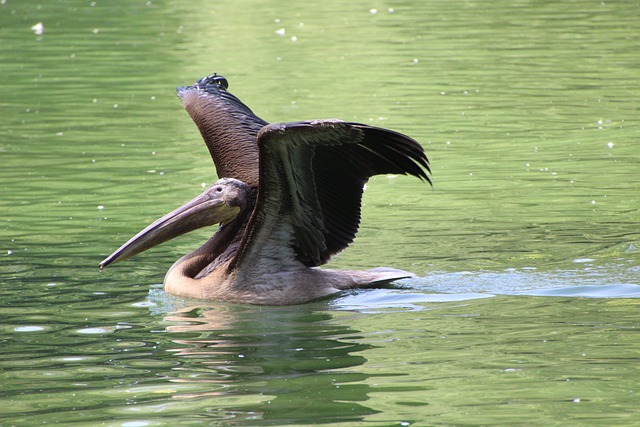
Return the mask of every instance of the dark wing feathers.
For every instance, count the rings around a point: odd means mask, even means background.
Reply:
[[[353,123],[347,123],[352,126],[362,131],[364,135],[363,139],[363,143],[359,144],[359,149],[370,151],[370,157],[360,153],[364,157],[368,157],[368,161],[372,164],[373,171],[372,175],[389,173],[406,174],[412,175],[431,182],[426,172],[430,172],[428,161],[423,149],[416,141],[405,135],[390,130]]]
[[[272,249],[279,244],[292,247],[293,255],[307,266],[321,265],[352,242],[359,227],[363,186],[371,176],[378,174],[410,174],[430,183],[428,160],[421,146],[414,140],[400,133],[367,125],[336,120],[309,121],[270,125],[227,90],[227,80],[215,74],[201,79],[192,86],[177,88],[189,114],[198,127],[213,158],[219,177],[236,178],[252,186],[259,193],[254,211],[241,242],[234,265],[247,253],[271,245]]]
[[[317,266],[326,263],[331,256],[347,247],[353,240],[359,226],[363,186],[371,176],[379,174],[408,174],[430,182],[428,160],[421,146],[414,140],[399,133],[362,124],[330,120],[267,125],[258,133],[258,143],[260,163],[260,184],[257,203],[237,259],[241,259],[243,254],[266,242],[282,239],[282,235],[272,236],[275,224],[287,220],[291,225],[290,243],[298,260],[308,266]]]
[[[317,184],[317,195],[323,208],[326,230],[326,242],[327,250],[319,261],[323,264],[332,255],[344,249],[353,241],[360,222],[362,193],[364,185],[371,176],[388,173],[413,175],[430,182],[426,171],[429,171],[428,161],[422,147],[414,140],[404,135],[388,130],[355,123],[343,123],[350,128],[351,140],[339,148],[318,147],[314,165],[314,173]]]

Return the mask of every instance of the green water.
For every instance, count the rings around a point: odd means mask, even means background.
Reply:
[[[639,420],[640,174],[640,3],[628,1],[524,1],[270,2],[7,0],[0,3],[0,426],[45,424],[136,427],[208,425],[477,426],[632,426]],[[422,142],[432,162],[434,188],[405,177],[375,177],[366,188],[362,228],[354,245],[332,261],[332,268],[367,268],[386,265],[417,273],[400,287],[343,294],[331,300],[291,307],[258,307],[176,299],[163,293],[159,284],[171,263],[206,239],[212,230],[201,230],[99,273],[96,264],[142,227],[187,200],[216,179],[206,147],[175,95],[175,88],[215,71],[229,78],[230,90],[267,121],[334,117],[386,127],[406,133]],[[40,36],[30,28],[40,21],[45,29]]]

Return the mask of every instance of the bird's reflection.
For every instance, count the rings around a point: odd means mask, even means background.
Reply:
[[[169,337],[175,346],[172,350],[179,359],[181,365],[172,371],[171,382],[194,385],[195,392],[174,394],[175,399],[194,399],[206,397],[215,397],[212,410],[235,413],[238,418],[250,413],[253,419],[276,420],[282,424],[297,424],[311,420],[330,423],[361,420],[367,415],[379,412],[365,406],[371,387],[365,382],[369,376],[360,370],[348,369],[365,364],[366,359],[359,353],[372,347],[358,343],[358,331],[339,323],[324,304],[263,309],[259,307],[215,303],[179,308],[165,316]]]

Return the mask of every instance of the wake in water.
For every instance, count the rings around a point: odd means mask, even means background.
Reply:
[[[640,298],[640,286],[637,279],[640,275],[640,267],[613,266],[595,267],[588,266],[582,269],[549,271],[541,272],[534,268],[510,269],[498,272],[481,271],[449,273],[445,272],[431,273],[428,276],[408,279],[397,282],[398,288],[369,290],[354,292],[344,295],[332,301],[331,306],[341,310],[368,310],[400,308],[418,310],[422,308],[420,303],[446,302],[463,301],[502,295],[544,296],[551,297],[612,298]],[[586,260],[576,260],[577,264]]]

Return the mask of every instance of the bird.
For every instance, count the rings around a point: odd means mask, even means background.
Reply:
[[[292,305],[325,298],[347,289],[377,287],[414,275],[405,271],[382,267],[363,271],[319,268],[335,254],[345,249],[354,239],[360,225],[362,196],[369,177],[380,174],[400,174],[414,176],[431,185],[429,161],[422,146],[413,138],[398,132],[365,124],[334,119],[309,120],[271,124],[262,119],[228,90],[228,79],[214,73],[196,81],[194,85],[177,87],[177,93],[205,141],[220,179],[195,198],[150,224],[100,263],[100,270],[111,264],[131,257],[178,236],[202,227],[218,225],[216,232],[199,248],[176,261],[165,274],[164,287],[167,293],[190,298],[260,305]]]

